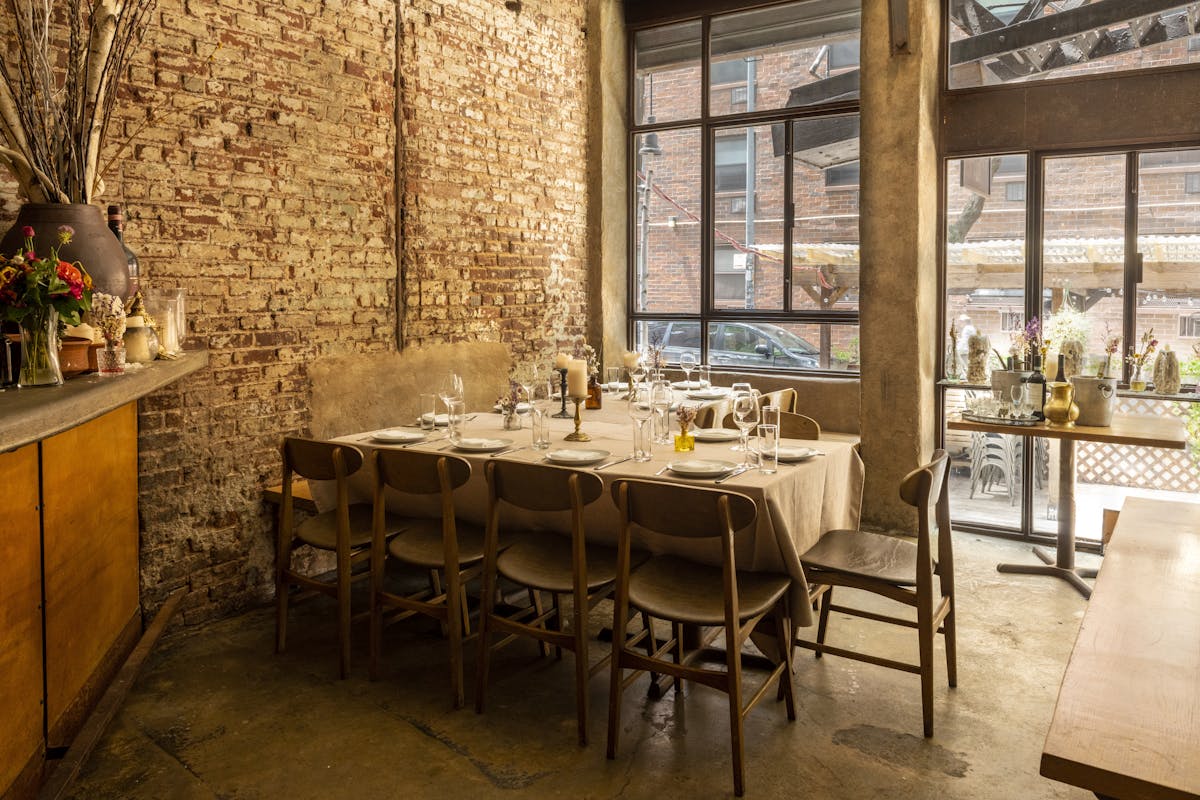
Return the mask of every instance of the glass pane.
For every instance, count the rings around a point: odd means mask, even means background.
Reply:
[[[793,235],[793,308],[797,310],[858,310],[859,299],[859,117],[855,115],[795,121],[793,129],[793,200],[795,211]]]
[[[635,349],[641,350],[650,347],[661,347],[666,361],[671,364],[677,364],[682,353],[691,353],[701,360],[701,322],[697,320],[656,320],[636,323],[634,332]]]
[[[636,203],[635,232],[635,307],[640,312],[677,313],[700,313],[700,259],[702,210],[698,154],[700,150],[700,132],[696,127],[634,136],[634,144],[637,154],[633,189]]]
[[[715,308],[782,310],[783,303],[783,160],[774,154],[771,125],[721,129],[715,132],[714,151],[715,202],[714,265]]]
[[[1013,155],[953,160],[947,162],[946,320],[954,327],[955,339],[953,352],[947,337],[946,372],[976,385],[989,385],[991,371],[1000,365],[993,351],[1007,354],[1012,334],[1024,328],[1024,309],[1026,200],[1024,195],[1026,155]],[[1021,186],[1022,192],[1013,191],[1013,186]]]
[[[1178,3],[1161,3],[1151,10],[1144,4],[1106,0],[1074,0],[1070,2],[1015,2],[1011,0],[978,0],[949,3],[950,52],[949,57],[949,88],[957,88],[1032,81],[1083,74],[1107,73],[1200,62],[1200,49],[1191,33],[1195,28],[1195,6]]]
[[[709,341],[708,363],[715,367],[738,369],[821,369],[821,353],[818,329],[822,327],[843,327],[847,329],[840,338],[847,343],[846,352],[849,352],[849,342],[853,338],[853,359],[857,364],[857,328],[849,326],[829,326],[788,324],[782,325],[766,322],[734,321],[709,323],[708,333]]]
[[[1022,465],[1024,438],[1019,436],[945,430],[945,448],[952,459],[949,485],[951,510],[955,522],[967,522],[1011,529],[1020,529],[1023,482]],[[947,417],[956,416],[964,410],[967,398],[976,394],[974,389],[948,389],[945,394],[945,412]]]
[[[682,120],[698,119],[701,114],[701,22],[694,21],[639,31],[635,35],[635,125]]]
[[[711,30],[710,113],[717,115],[808,105],[858,97],[859,63],[860,0],[823,0],[819,3],[806,2],[766,8],[712,18]]]
[[[1141,338],[1152,330],[1161,351],[1168,346],[1177,353],[1184,382],[1194,384],[1200,377],[1200,150],[1143,153],[1139,156],[1138,249],[1143,257],[1143,280],[1138,289],[1136,319],[1137,346],[1141,347]]]
[[[1044,161],[1044,211],[1042,320],[1045,336],[1051,340],[1046,375],[1056,377],[1056,354],[1066,353],[1066,378],[1082,370],[1091,371],[1095,368],[1107,337],[1119,336],[1122,329],[1123,301],[1126,157],[1122,154],[1053,158]],[[1114,374],[1119,374],[1119,365],[1113,363]]]

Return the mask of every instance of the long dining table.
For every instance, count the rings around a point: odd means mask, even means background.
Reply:
[[[620,477],[726,489],[753,498],[759,511],[754,531],[740,533],[734,546],[738,569],[784,573],[792,577],[791,611],[795,627],[812,626],[813,617],[800,556],[828,531],[858,527],[863,483],[863,466],[855,447],[857,435],[824,432],[819,441],[781,441],[781,445],[809,446],[820,453],[800,462],[780,463],[776,472],[768,474],[756,469],[737,475],[716,486],[713,479],[685,478],[663,468],[678,458],[741,460],[741,452],[731,452],[732,442],[696,442],[694,453],[676,453],[672,445],[654,444],[651,461],[621,460],[632,452],[632,421],[627,414],[626,403],[609,395],[602,410],[582,411],[582,431],[592,437],[585,443],[563,441],[575,429],[571,419],[550,419],[551,451],[561,448],[591,448],[612,454],[598,465],[575,467],[599,475],[606,485],[605,495],[586,509],[585,523],[588,540],[615,544],[619,525],[618,512],[606,488]],[[422,451],[445,452],[465,459],[472,464],[472,478],[455,493],[456,510],[461,519],[477,524],[485,523],[487,502],[483,465],[492,458],[543,463],[547,451],[534,449],[528,417],[520,430],[504,431],[501,414],[484,411],[469,416],[462,436],[511,439],[513,450],[497,454],[461,451],[451,444],[443,427],[429,432],[425,440],[411,444],[392,444],[376,439],[377,431],[361,431],[337,438],[367,453],[376,448],[405,447]],[[721,562],[718,542],[672,539],[644,532],[635,543],[655,553],[671,553],[718,566]],[[437,517],[439,507],[433,498],[389,492],[386,500],[390,509],[406,514]],[[375,478],[368,457],[366,466],[349,479],[351,502],[371,502]],[[570,530],[568,513],[519,518],[516,522],[562,532]],[[332,506],[332,486],[317,484],[311,488],[319,508]]]

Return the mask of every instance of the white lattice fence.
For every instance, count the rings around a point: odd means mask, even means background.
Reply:
[[[1188,450],[1170,450],[1159,448],[1146,448],[1090,442],[1079,442],[1077,459],[1077,480],[1086,483],[1185,492],[1200,492],[1200,469]],[[1121,397],[1118,403],[1117,414],[1167,415],[1182,417],[1187,413],[1187,404],[1136,397]]]

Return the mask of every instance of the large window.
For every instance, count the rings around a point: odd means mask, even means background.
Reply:
[[[941,393],[946,416],[960,412],[972,395],[990,391],[989,376],[1029,318],[1037,316],[1049,340],[1049,378],[1057,372],[1057,353],[1064,353],[1064,371],[1096,374],[1103,362],[1106,342],[1119,337],[1123,350],[1151,335],[1178,355],[1186,391],[1200,376],[1200,348],[1194,348],[1200,316],[1200,201],[1189,194],[1187,176],[1199,169],[1200,150],[1169,150],[997,155],[946,162],[944,315],[947,333],[953,323],[956,339],[945,348]],[[944,443],[952,458],[951,503],[956,523],[1047,537],[1057,530],[1059,444],[1055,440],[944,431]],[[1200,445],[1193,441],[1190,452],[1081,443],[1077,452],[1076,535],[1082,541],[1099,539],[1103,509],[1118,508],[1128,494],[1193,499],[1200,488]],[[1110,373],[1122,380],[1119,413],[1184,416],[1193,431],[1200,431],[1200,405],[1194,395],[1170,396],[1125,390],[1131,370],[1118,356],[1110,359]],[[1015,200],[1007,188],[1016,183],[1040,188]],[[983,353],[983,370],[970,375],[972,353]]]
[[[948,1],[949,87],[953,89],[1159,67],[1200,62],[1200,37],[1193,35],[1200,15],[1200,3],[1170,0],[953,0]]]
[[[858,52],[860,0],[828,0],[822,3],[796,2],[637,30],[634,34],[631,117],[632,176],[630,287],[631,331],[635,346],[662,345],[672,361],[683,351],[665,340],[684,331],[692,343],[685,348],[712,364],[746,369],[855,371],[858,367],[859,184]]]

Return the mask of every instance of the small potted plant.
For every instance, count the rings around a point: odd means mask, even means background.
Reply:
[[[525,394],[525,389],[520,383],[510,378],[508,392],[498,398],[497,404],[503,417],[503,430],[519,430],[523,426],[518,412],[518,408]]]
[[[674,448],[676,452],[690,452],[695,450],[695,438],[689,431],[689,427],[694,421],[697,415],[698,409],[695,405],[681,405],[677,409],[676,414],[680,429],[680,433],[674,436]]]
[[[123,339],[126,329],[126,317],[122,298],[97,291],[93,296],[91,315],[93,325],[100,331],[105,343],[104,348],[98,352],[98,373],[102,376],[119,375],[125,373],[125,350]]]

